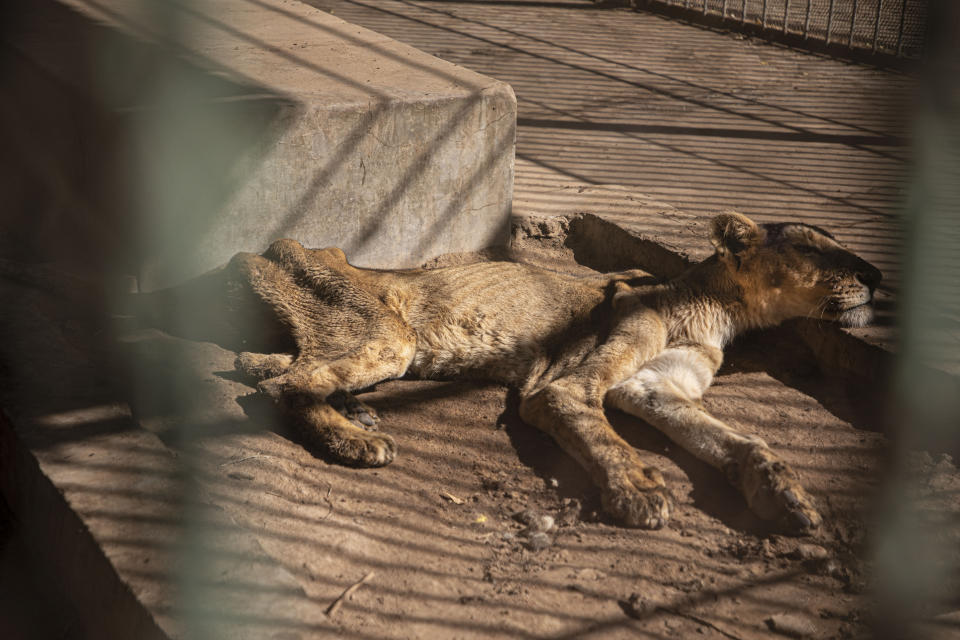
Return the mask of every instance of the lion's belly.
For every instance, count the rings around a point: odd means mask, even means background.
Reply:
[[[603,290],[575,279],[524,265],[509,263],[480,263],[422,274],[419,286],[423,296],[413,306],[407,315],[417,337],[416,353],[409,372],[422,377],[444,377],[464,375],[521,384],[535,367],[543,366],[544,353],[566,339],[572,326],[580,324],[603,299]]]
[[[417,345],[414,358],[409,369],[410,373],[421,377],[430,378],[468,375],[512,383],[517,383],[525,379],[532,365],[542,356],[536,340],[524,340],[513,331],[485,325],[481,322],[444,322],[428,325],[417,332]]]

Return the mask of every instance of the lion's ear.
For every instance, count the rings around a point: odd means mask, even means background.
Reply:
[[[730,254],[736,255],[757,242],[760,238],[760,229],[753,221],[741,214],[730,211],[716,216],[712,222],[711,242],[715,248],[718,255],[723,256]]]

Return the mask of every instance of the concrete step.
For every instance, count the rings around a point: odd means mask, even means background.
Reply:
[[[38,258],[65,258],[135,271],[142,291],[171,285],[217,266],[239,250],[259,251],[278,237],[292,237],[310,246],[341,245],[357,264],[370,267],[413,266],[444,252],[474,250],[506,240],[512,186],[516,101],[509,85],[457,66],[303,4],[285,0],[209,0],[187,3],[110,0],[98,3],[44,1],[22,5],[1,35],[17,60],[3,80],[3,116],[12,139],[0,158],[6,202],[14,221],[0,251]]]

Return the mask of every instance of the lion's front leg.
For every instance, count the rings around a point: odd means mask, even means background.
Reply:
[[[638,373],[607,391],[607,400],[612,406],[645,420],[691,454],[725,473],[732,484],[742,492],[751,510],[763,519],[777,522],[791,533],[806,533],[818,527],[822,520],[811,498],[803,488],[796,473],[761,439],[743,434],[709,414],[699,400],[712,380],[713,374],[719,364],[719,351],[715,354],[701,346],[671,348],[645,365]]]
[[[596,484],[601,488],[604,510],[626,526],[655,529],[662,527],[669,519],[672,503],[661,474],[655,469],[644,464],[634,449],[614,431],[605,416],[599,399],[588,399],[584,387],[578,379],[559,379],[521,401],[520,414],[524,420],[551,435],[559,445],[588,471]]]
[[[529,391],[520,404],[521,417],[552,436],[562,448],[585,468],[602,491],[604,509],[621,523],[631,527],[658,528],[664,526],[671,514],[672,500],[660,473],[643,462],[634,448],[615,432],[604,414],[603,401],[607,388],[628,376],[663,350],[668,332],[657,312],[644,306],[637,296],[616,294],[614,303],[617,319],[605,342],[565,374],[535,391]]]

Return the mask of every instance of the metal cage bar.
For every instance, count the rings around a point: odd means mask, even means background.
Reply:
[[[850,25],[847,43],[847,47],[852,47],[855,30],[856,20],[858,5],[858,0],[853,0],[851,11],[851,16]]]
[[[835,4],[835,0],[830,0],[828,10],[828,11],[825,40],[826,44],[830,44],[832,25],[833,21]]]
[[[757,30],[768,33],[772,37],[779,34],[788,39],[807,41],[812,48],[817,43],[836,49],[843,48],[878,54],[914,58],[919,57],[926,29],[927,0],[805,0],[805,4],[788,0],[669,0],[632,0],[631,4],[645,6],[651,9],[669,6],[687,11],[689,16],[702,16],[705,21],[711,16],[719,16],[725,21],[730,20],[733,25],[741,24],[748,33]]]
[[[900,14],[899,25],[896,48],[896,53],[898,56],[902,55],[903,37],[907,4],[908,0],[903,0]]]
[[[874,22],[874,30],[872,44],[872,50],[875,54],[878,48],[879,36],[879,28],[883,5],[883,0],[877,0],[877,7]]]

